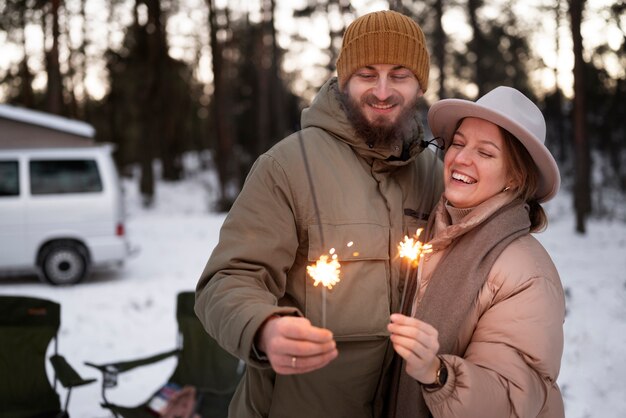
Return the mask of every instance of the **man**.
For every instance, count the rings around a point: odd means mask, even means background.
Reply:
[[[428,86],[429,58],[422,31],[411,19],[396,12],[384,11],[368,14],[354,21],[346,30],[337,64],[337,77],[328,81],[302,116],[302,131],[283,140],[256,161],[238,198],[223,225],[218,242],[198,283],[195,311],[207,330],[225,349],[246,361],[248,369],[230,405],[230,417],[380,417],[385,377],[392,355],[386,328],[391,313],[398,311],[405,277],[403,262],[398,256],[397,245],[405,235],[413,235],[424,222],[442,191],[440,164],[433,151],[424,151],[423,131],[415,105]],[[306,267],[334,248],[342,269],[340,283],[324,293],[307,274]]]

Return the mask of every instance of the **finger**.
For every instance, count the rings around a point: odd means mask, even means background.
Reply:
[[[429,324],[416,318],[406,316],[399,314],[392,314],[390,317],[390,321],[389,326],[396,327],[405,327],[419,329],[423,330],[428,333],[432,333],[436,332],[436,328]]]
[[[414,356],[419,359],[430,359],[436,355],[438,351],[438,346],[432,345],[424,345],[420,342],[416,342],[415,340],[408,339],[401,337],[394,337],[391,339],[394,346],[394,349],[399,348],[405,350],[409,352]]]
[[[420,332],[419,328],[412,326],[407,326],[389,323],[387,327],[388,331],[393,335],[399,335],[412,338],[418,338]]]
[[[276,372],[280,374],[298,374],[307,373],[311,371],[319,369],[325,366],[338,356],[337,350],[332,351],[332,352],[317,356],[304,357],[286,356],[282,360],[279,365],[273,364],[273,367]]]
[[[437,329],[428,323],[415,318],[399,314],[392,314],[390,317],[391,321],[390,325],[397,326],[407,326],[416,328],[420,329],[429,334],[437,333]]]
[[[330,331],[314,327],[310,323],[306,318],[286,317],[281,317],[267,322],[264,326],[261,336],[262,347],[268,355],[272,354],[279,355],[313,355],[329,351],[335,347],[335,343],[333,339]]]
[[[417,355],[422,355],[425,351],[429,351],[430,347],[426,342],[409,337],[393,334],[390,338],[393,343],[401,346],[413,352]]]
[[[398,340],[400,339],[405,340],[409,340],[411,342],[404,342],[403,344],[408,346],[412,342],[416,345],[420,345],[430,349],[435,348],[439,349],[438,335],[437,333],[433,334],[429,334],[420,329],[406,328],[397,328],[395,329],[390,327],[389,330],[391,334],[390,338]]]
[[[287,338],[297,340],[304,340],[321,343],[330,341],[334,338],[332,332],[327,329],[312,326],[309,320],[305,318],[293,317],[284,317],[285,321],[280,324],[281,326],[282,335]]]
[[[296,369],[301,370],[310,370],[317,369],[323,367],[329,363],[333,360],[338,356],[338,350],[334,350],[329,352],[318,355],[312,356],[296,357]]]
[[[412,325],[417,326],[422,322],[415,318],[401,314],[395,313],[390,316],[391,323],[405,325]]]
[[[300,357],[306,357],[320,355],[331,352],[336,349],[336,343],[333,339],[328,342],[320,343],[302,340],[295,340],[286,339],[282,340],[278,340],[276,346],[276,350],[272,350],[277,354]]]
[[[407,363],[412,360],[415,356],[414,352],[406,347],[399,344],[393,343],[393,345],[394,349],[399,356],[404,359]]]
[[[336,344],[334,340],[322,344],[305,341],[300,341],[284,339],[275,339],[270,346],[270,350],[266,353],[271,363],[274,368],[291,365],[291,360],[293,357],[300,358],[307,358],[304,364],[306,366],[310,365],[315,366],[315,359],[318,358],[317,362],[323,363],[327,357],[332,358],[336,357]]]
[[[430,348],[435,346],[438,350],[439,345],[438,340],[438,334],[437,330],[431,327],[430,329],[425,329],[421,327],[416,328],[412,326],[405,326],[392,324],[388,324],[388,329],[392,337],[400,338],[400,337],[413,340],[424,346]]]

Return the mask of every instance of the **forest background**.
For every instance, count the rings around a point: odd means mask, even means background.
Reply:
[[[255,158],[298,127],[301,108],[306,107],[324,81],[332,75],[344,28],[355,18],[369,11],[390,8],[413,17],[425,31],[432,62],[429,90],[421,106],[425,116],[429,104],[446,97],[475,99],[500,84],[516,87],[537,102],[544,113],[548,127],[547,144],[557,159],[566,189],[572,190],[576,232],[585,233],[588,216],[626,220],[626,2],[601,0],[426,0],[422,1],[336,0],[0,0],[0,102],[83,120],[96,126],[97,140],[116,144],[115,162],[123,175],[140,166],[139,188],[145,207],[150,208],[156,194],[155,165],[165,181],[178,181],[186,178],[182,160],[185,153],[197,153],[204,168],[216,170],[219,185],[213,211],[227,211],[234,201]]]

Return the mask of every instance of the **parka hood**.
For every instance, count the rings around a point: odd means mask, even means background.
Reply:
[[[409,146],[409,158],[405,160],[401,159],[403,143],[400,139],[388,146],[383,147],[379,146],[371,147],[367,144],[365,139],[357,135],[340,101],[337,78],[333,77],[324,84],[309,107],[303,110],[301,120],[302,128],[315,127],[323,129],[349,145],[361,156],[369,160],[385,160],[389,165],[402,166],[415,159],[418,154],[423,150],[422,141],[424,137],[424,130],[417,110],[414,115],[416,122],[414,132],[411,133],[412,140]]]

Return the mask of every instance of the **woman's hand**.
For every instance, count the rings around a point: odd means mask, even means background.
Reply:
[[[391,322],[388,326],[388,330],[391,334],[391,339],[394,349],[406,362],[406,373],[423,384],[428,384],[433,383],[436,379],[436,374],[441,362],[437,356],[439,348],[438,332],[434,327],[424,322],[417,319],[399,314],[391,314]]]

